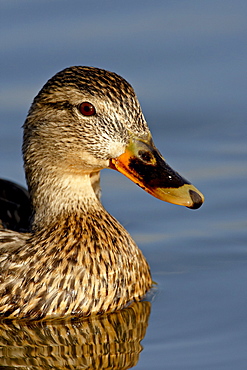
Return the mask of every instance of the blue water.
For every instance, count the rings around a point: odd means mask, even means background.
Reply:
[[[153,135],[155,143],[170,165],[186,177],[205,194],[205,205],[196,211],[164,203],[148,195],[121,175],[109,170],[102,171],[103,204],[129,231],[148,259],[154,279],[159,285],[152,301],[152,308],[146,335],[142,342],[143,349],[135,369],[183,369],[237,370],[246,369],[247,357],[247,295],[246,291],[247,271],[247,199],[246,195],[247,181],[247,75],[246,71],[247,55],[247,4],[246,0],[191,1],[135,1],[115,2],[48,0],[30,1],[1,0],[1,88],[0,163],[1,177],[25,184],[21,155],[21,127],[32,99],[49,77],[66,66],[75,65],[91,65],[114,71],[126,78],[135,88]]]

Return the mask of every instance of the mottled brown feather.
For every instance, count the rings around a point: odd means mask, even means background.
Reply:
[[[130,135],[134,134],[144,138],[150,134],[133,89],[126,81],[116,74],[94,68],[84,67],[71,67],[59,73],[49,80],[34,100],[24,126],[24,135],[23,150],[26,175],[33,213],[30,234],[23,234],[4,229],[0,233],[0,316],[7,318],[27,318],[34,319],[73,316],[85,316],[117,310],[143,298],[152,285],[152,281],[148,265],[143,255],[127,232],[103,207],[100,202],[99,170],[109,166],[109,160],[128,143]],[[91,117],[82,117],[78,109],[79,104],[84,101],[90,101],[95,105],[97,114]]]

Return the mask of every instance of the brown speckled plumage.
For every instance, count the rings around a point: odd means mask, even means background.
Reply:
[[[123,307],[129,302],[140,299],[151,286],[151,281],[148,266],[140,251],[121,225],[101,207],[85,214],[71,215],[62,218],[45,230],[41,230],[31,236],[20,246],[15,246],[12,251],[12,257],[10,262],[8,250],[1,257],[1,264],[2,268],[0,284],[1,313],[3,307],[6,314],[11,317],[43,317],[85,315],[107,312]]]
[[[1,236],[0,314],[6,317],[30,318],[55,317],[92,314],[115,310],[143,297],[152,284],[149,268],[142,254],[126,231],[113,217],[108,214],[99,201],[99,170],[105,165],[85,163],[85,176],[90,177],[85,187],[92,185],[91,189],[85,189],[88,195],[84,196],[84,187],[72,190],[68,189],[83,168],[83,160],[79,163],[78,157],[85,150],[102,162],[108,161],[110,156],[102,142],[100,125],[104,126],[106,135],[114,140],[126,143],[129,135],[127,128],[143,135],[148,131],[133,90],[127,82],[115,74],[92,68],[73,67],[59,73],[48,82],[35,99],[24,126],[24,142],[23,149],[27,179],[35,213],[32,234],[24,234],[2,231]],[[92,124],[95,118],[87,117],[84,121],[84,127],[79,126],[78,104],[90,99],[98,100],[104,99],[102,110],[109,109],[107,117],[98,107],[97,124]],[[60,170],[67,172],[70,179],[66,185],[66,196],[63,200],[59,195],[65,185],[60,179]],[[125,116],[125,122],[115,119],[111,118],[117,115]]]
[[[100,201],[100,170],[109,167],[118,169],[129,177],[150,193],[165,201],[165,196],[159,194],[161,190],[169,185],[169,197],[172,192],[172,173],[169,167],[169,176],[161,177],[161,181],[154,181],[154,174],[149,184],[149,171],[155,170],[155,177],[159,177],[156,167],[163,161],[153,146],[149,130],[132,87],[118,75],[99,69],[87,67],[72,67],[60,72],[48,81],[34,100],[24,125],[23,153],[26,175],[33,213],[30,233],[22,234],[4,229],[0,233],[0,316],[11,318],[49,318],[71,316],[82,316],[114,311],[142,298],[152,285],[152,281],[148,265],[143,255],[127,232],[103,207]],[[188,195],[188,189],[197,190],[175,173],[175,196],[185,186],[186,202],[177,204],[200,207],[202,200],[197,197]],[[81,114],[80,107],[81,102],[89,102],[95,107],[96,113],[89,116]],[[124,154],[132,152],[130,162],[126,161]],[[145,180],[142,184],[141,173],[145,174]],[[135,168],[129,169],[135,158]]]

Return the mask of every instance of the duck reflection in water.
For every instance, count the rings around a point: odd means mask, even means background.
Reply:
[[[98,316],[91,316],[90,318],[61,321],[28,321],[23,320],[15,321],[7,321],[0,323],[0,362],[1,368],[19,369],[20,368],[41,370],[52,369],[92,369],[96,370],[111,369],[118,369],[116,370],[128,369],[136,365],[139,359],[139,355],[142,349],[140,342],[144,337],[146,332],[151,306],[150,302],[144,301],[134,303],[129,307],[111,314]]]

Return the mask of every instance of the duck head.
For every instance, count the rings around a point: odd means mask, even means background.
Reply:
[[[162,200],[195,209],[200,207],[204,199],[202,193],[170,167],[153,144],[152,137],[133,89],[128,82],[116,74],[100,69],[80,66],[68,68],[58,73],[47,82],[34,100],[24,126],[24,139],[23,150],[26,174],[31,197],[37,197],[36,190],[41,188],[45,179],[50,179],[50,187],[56,189],[55,184],[59,182],[61,188],[73,188],[74,183],[78,184],[89,175],[99,172],[102,168],[112,168],[122,173],[150,194]]]

